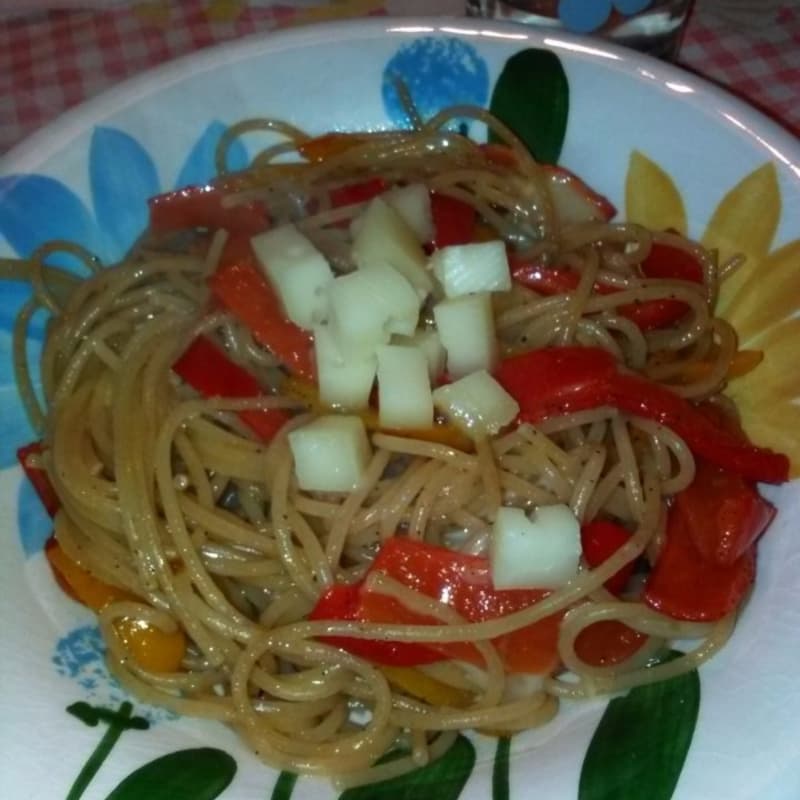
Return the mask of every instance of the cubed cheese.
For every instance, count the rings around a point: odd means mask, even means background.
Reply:
[[[385,345],[377,349],[377,366],[379,407],[379,419],[382,427],[397,429],[431,427],[433,423],[433,405],[427,360],[424,354],[419,348],[411,346]]]
[[[363,421],[357,416],[332,415],[318,418],[306,425],[290,432],[288,436],[290,448],[294,459],[295,473],[299,487],[306,491],[333,492],[345,492],[354,490],[361,480],[371,458],[371,448]]]
[[[385,193],[382,198],[399,214],[416,235],[419,242],[424,243],[431,242],[434,237],[434,229],[429,190],[424,184],[410,184],[405,186],[392,189]]]
[[[324,317],[326,310],[325,290],[334,279],[332,271],[326,259],[302,233],[289,223],[253,237],[251,243],[256,257],[279,297],[290,320],[301,327],[309,330]]]
[[[520,508],[502,507],[497,510],[492,532],[490,555],[493,584],[496,589],[534,588],[545,589],[558,589],[578,574],[581,553],[580,524],[568,505],[539,506],[530,517]]]
[[[441,386],[433,391],[433,400],[436,408],[443,413],[456,425],[473,438],[495,434],[515,419],[519,412],[519,405],[487,371],[479,370],[452,383]]]
[[[449,246],[435,251],[431,257],[429,267],[438,279],[447,297],[456,297],[471,293],[509,291],[512,285],[505,243],[498,240],[479,243]]]
[[[434,306],[433,312],[439,336],[447,354],[447,371],[453,377],[460,377],[480,369],[492,370],[496,361],[497,347],[490,293],[471,294],[443,301]]]
[[[396,335],[392,338],[392,343],[417,347],[424,353],[427,361],[430,380],[433,385],[445,370],[446,354],[439,335],[435,328],[418,329],[411,337]]]
[[[321,403],[331,407],[354,411],[366,408],[375,378],[377,365],[376,356],[372,353],[352,353],[344,354],[336,344],[328,326],[319,326],[314,329],[314,344],[318,386]]]
[[[340,349],[346,353],[352,351],[372,353],[378,345],[388,342],[392,333],[411,335],[416,328],[419,315],[420,298],[408,281],[394,269],[386,265],[380,265],[338,277],[328,286],[329,318],[331,330]]]
[[[375,267],[388,265],[399,272],[417,291],[422,298],[433,289],[433,281],[426,268],[427,260],[415,233],[398,212],[380,197],[372,200],[353,228],[354,234],[352,253],[356,265],[361,269],[371,269]]]

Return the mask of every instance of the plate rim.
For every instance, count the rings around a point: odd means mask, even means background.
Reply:
[[[736,127],[770,153],[771,159],[783,162],[800,181],[800,138],[755,106],[712,81],[675,63],[667,62],[612,42],[560,31],[554,32],[519,23],[455,16],[382,16],[330,21],[257,32],[184,54],[125,78],[63,112],[21,140],[0,157],[0,175],[27,173],[62,149],[93,125],[158,91],[179,82],[188,76],[264,54],[329,42],[384,38],[390,36],[448,35],[467,41],[513,40],[566,54],[567,58],[577,56],[612,61],[630,72],[635,70],[661,87],[681,86],[688,102],[691,97],[700,112],[717,117],[722,125]],[[712,99],[713,106],[697,103],[698,96]]]

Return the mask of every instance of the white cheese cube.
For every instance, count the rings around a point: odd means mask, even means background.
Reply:
[[[336,278],[328,287],[329,317],[331,330],[339,347],[346,353],[353,351],[364,353],[373,352],[378,345],[388,342],[392,333],[411,335],[417,327],[420,304],[419,296],[409,282],[393,268],[385,265],[379,265]]]
[[[530,517],[520,508],[502,507],[497,510],[492,532],[490,555],[493,584],[496,589],[533,588],[546,589],[558,589],[578,574],[581,553],[580,524],[567,505],[540,506]]]
[[[427,361],[424,353],[416,347],[393,345],[385,345],[377,349],[377,368],[379,400],[379,420],[382,427],[395,429],[416,428],[430,428],[433,423],[433,405]]]
[[[509,291],[512,286],[508,260],[504,242],[498,241],[449,246],[435,251],[430,259],[429,266],[440,282],[447,297],[454,297],[477,292],[490,292]]]
[[[392,343],[402,345],[418,347],[424,354],[428,364],[428,371],[431,383],[435,383],[445,370],[446,354],[439,335],[435,328],[417,330],[411,337],[397,335],[392,338]]]
[[[337,345],[328,326],[319,326],[314,329],[314,342],[318,387],[321,402],[329,407],[353,411],[366,408],[375,378],[377,365],[377,360],[374,354],[343,354]]]
[[[433,391],[433,399],[435,407],[448,416],[451,422],[473,437],[495,434],[515,419],[519,412],[519,405],[487,371],[479,370],[452,383],[439,387]]]
[[[290,320],[304,329],[310,329],[324,317],[326,309],[325,289],[335,279],[326,259],[302,233],[289,223],[251,238],[251,244],[258,261],[278,295]]]
[[[429,189],[423,184],[409,184],[409,185],[392,189],[383,195],[385,202],[395,210],[415,233],[419,242],[424,244],[433,240],[434,236],[434,228]]]
[[[379,196],[371,201],[364,213],[353,227],[354,237],[352,251],[354,261],[360,269],[372,269],[377,266],[387,265],[393,268],[406,278],[423,298],[433,289],[433,281],[426,269],[427,259],[414,231],[394,209]]]
[[[305,491],[338,492],[353,491],[358,485],[371,459],[371,448],[364,424],[360,417],[332,415],[319,418],[304,426],[288,433],[289,444],[294,460],[295,472],[299,487]]]
[[[433,312],[439,336],[447,354],[447,370],[450,375],[457,378],[480,369],[491,370],[494,366],[497,353],[497,347],[490,293],[471,294],[443,301],[434,306]]]

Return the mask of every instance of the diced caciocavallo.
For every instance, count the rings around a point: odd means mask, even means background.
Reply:
[[[342,352],[365,355],[373,352],[377,346],[387,343],[393,333],[412,335],[416,329],[419,316],[420,300],[419,295],[407,280],[393,268],[384,264],[360,270],[336,278],[328,287],[330,329],[336,343]]]
[[[328,325],[314,327],[314,347],[319,395],[319,400],[323,406],[349,411],[360,411],[367,407],[376,375],[377,361],[374,353],[354,353],[343,354],[337,345]]]
[[[529,517],[521,508],[502,507],[497,510],[490,543],[490,556],[493,584],[496,589],[558,589],[577,575],[582,551],[579,522],[568,505],[539,506]]]
[[[451,377],[458,378],[480,369],[491,371],[494,366],[497,355],[497,345],[490,293],[484,292],[445,300],[434,306],[433,313],[439,335],[447,355],[447,370]]]
[[[427,259],[415,232],[397,211],[380,196],[370,202],[362,216],[358,217],[353,225],[354,235],[352,250],[353,259],[360,270],[371,270],[378,266],[389,266],[405,278],[423,299],[433,288],[433,280],[426,269]]]
[[[484,370],[478,370],[452,383],[441,386],[433,391],[433,399],[435,407],[447,416],[450,422],[474,438],[495,434],[515,419],[519,412],[519,405],[491,375]]]
[[[436,250],[430,258],[429,267],[441,284],[446,296],[450,298],[480,292],[498,292],[509,291],[512,287],[510,272],[505,243],[499,240],[484,242],[449,246]]]
[[[423,352],[427,360],[429,376],[432,383],[444,373],[446,358],[446,354],[438,332],[432,328],[418,329],[411,337],[399,335],[392,337],[392,344],[397,344],[417,347]]]
[[[414,232],[419,242],[424,244],[432,241],[435,233],[430,198],[430,193],[427,186],[423,184],[408,184],[408,185],[391,189],[382,195],[387,204],[397,212]]]
[[[381,427],[398,430],[419,428],[423,429],[433,426],[433,404],[427,360],[423,351],[414,346],[392,345],[384,345],[377,349],[377,365],[379,418]]]
[[[371,448],[363,421],[360,417],[351,415],[327,415],[316,419],[309,423],[293,430],[288,435],[289,444],[294,459],[295,473],[299,487],[306,491],[333,492],[346,492],[354,490],[358,485],[371,458]]]
[[[325,290],[334,281],[334,275],[326,259],[294,225],[288,224],[273,229],[252,238],[251,244],[259,264],[277,293],[290,320],[304,329],[310,329],[325,316],[327,301]]]

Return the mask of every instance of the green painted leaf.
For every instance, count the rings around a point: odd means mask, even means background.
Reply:
[[[186,800],[215,800],[231,782],[236,772],[236,763],[230,755],[216,748],[195,748],[175,752],[149,762],[129,775],[112,791],[106,800]]]
[[[339,800],[456,800],[470,776],[475,762],[475,749],[471,742],[460,734],[449,750],[440,758],[428,765],[398,777],[368,785],[355,787],[342,793]]]
[[[548,163],[557,163],[561,151],[566,131],[569,107],[569,83],[558,55],[546,50],[536,49],[526,49],[512,56],[506,63],[494,88],[490,106],[491,112],[512,129],[526,145],[537,160]]]
[[[510,737],[502,737],[498,739],[493,768],[492,785],[492,800],[509,800],[510,795],[509,774]]]
[[[700,699],[699,674],[695,671],[654,684],[635,688],[626,695],[610,702],[593,737],[584,760],[580,779],[579,800],[670,800],[680,775],[696,724]],[[678,657],[681,653],[671,653],[670,658]]]
[[[285,771],[282,771],[279,776],[276,782],[271,795],[271,800],[289,800],[293,792],[298,776],[297,774]]]

